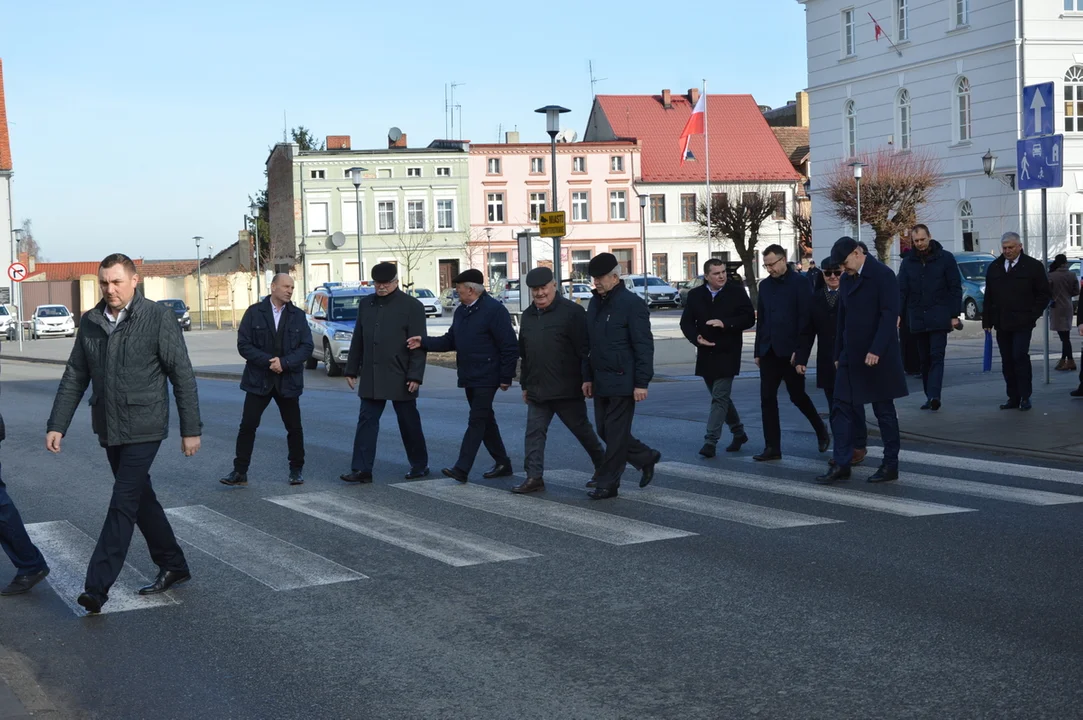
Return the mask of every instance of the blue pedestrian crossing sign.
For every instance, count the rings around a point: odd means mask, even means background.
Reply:
[[[1021,140],[1017,141],[1017,189],[1021,191],[1048,188],[1058,188],[1063,186],[1063,135],[1052,135],[1044,137]]]
[[[1025,86],[1023,90],[1023,138],[1030,138],[1054,134],[1054,82],[1048,82],[1034,85]]]

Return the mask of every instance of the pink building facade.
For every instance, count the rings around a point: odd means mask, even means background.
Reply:
[[[641,271],[640,208],[634,180],[640,169],[640,146],[634,141],[606,142],[557,143],[556,159],[558,189],[555,208],[552,201],[551,146],[547,143],[473,144],[469,153],[471,231],[467,251],[470,265],[496,278],[519,279],[520,273],[517,233],[538,228],[538,213],[554,210],[566,211],[567,235],[561,240],[561,278],[588,281],[587,266],[590,258],[599,252],[613,252],[627,274]],[[553,266],[552,245],[548,238],[537,238],[533,244],[533,266]]]

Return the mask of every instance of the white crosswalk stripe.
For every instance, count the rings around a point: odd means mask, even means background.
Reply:
[[[995,461],[990,460],[903,450],[900,454],[900,461],[931,465],[941,468],[948,468],[1055,482],[1076,485],[1083,485],[1083,472]],[[868,457],[883,458],[883,447],[873,446],[868,448]]]
[[[85,611],[75,600],[83,592],[87,567],[97,540],[65,521],[53,521],[26,525],[28,534],[44,555],[50,567],[50,574],[47,581],[60,598],[67,604],[76,615],[84,615]],[[102,610],[103,614],[114,613],[173,605],[179,603],[170,592],[148,596],[137,595],[137,589],[152,581],[126,562],[119,577],[109,592],[109,598]]]
[[[932,476],[904,471],[900,471],[900,479],[894,483],[906,487],[912,487],[1029,505],[1044,506],[1078,503],[1083,502],[1083,496],[1006,486],[939,476]],[[820,474],[828,469],[824,461],[801,458],[785,457],[778,461],[771,461],[770,466],[779,467],[801,471],[807,471],[811,476]],[[740,461],[749,463],[754,462],[751,457],[741,457]],[[861,473],[861,469],[854,468],[855,475]],[[873,472],[872,468],[865,468],[868,475]]]
[[[745,503],[728,499],[660,487],[656,483],[644,488],[621,488],[619,497],[638,502],[669,509],[691,513],[766,529],[790,528],[814,525],[838,523],[842,521]],[[545,472],[545,483],[555,485],[582,488],[591,475],[584,472],[572,470],[557,470]]]
[[[507,491],[471,484],[462,484],[448,478],[391,485],[397,488],[443,501],[615,545],[625,545],[691,536],[695,533],[675,529],[543,499],[533,496],[517,496]]]
[[[321,556],[201,505],[168,509],[166,513],[178,538],[272,589],[279,591],[365,579],[366,576]]]
[[[969,512],[973,509],[901,498],[897,498],[829,486],[821,486],[790,480],[782,480],[763,476],[674,462],[658,463],[656,472],[722,485],[772,493],[910,517],[914,517]]]
[[[501,542],[332,492],[318,492],[266,498],[272,503],[322,520],[337,526],[439,561],[455,567],[462,567],[485,563],[538,557],[536,553]]]

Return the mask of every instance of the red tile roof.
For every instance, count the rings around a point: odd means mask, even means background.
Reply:
[[[638,139],[642,147],[642,181],[647,182],[702,182],[705,176],[705,144],[703,135],[692,135],[690,147],[696,159],[681,163],[680,135],[692,111],[692,105],[686,96],[674,94],[671,98],[671,109],[664,109],[661,95],[598,95],[592,113],[602,112],[617,138]],[[710,144],[710,174],[713,182],[762,182],[773,181],[796,182],[799,177],[765,120],[759,107],[751,95],[708,95],[707,116]]]
[[[34,275],[44,273],[46,280],[51,281],[77,280],[84,275],[96,276],[101,261],[91,261],[89,262],[36,262],[34,268]]]
[[[182,277],[196,272],[198,261],[194,260],[167,260],[135,261],[139,266],[139,274],[144,277]]]
[[[6,108],[3,84],[3,74],[2,61],[0,61],[0,171],[12,170],[12,163],[9,134],[6,112]]]

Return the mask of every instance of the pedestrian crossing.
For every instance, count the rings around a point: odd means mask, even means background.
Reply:
[[[507,491],[517,478],[486,484],[458,482],[444,478],[370,486],[294,492],[262,498],[277,509],[245,523],[205,504],[166,509],[177,537],[185,547],[196,579],[207,562],[216,562],[275,593],[321,586],[366,587],[397,569],[380,565],[387,559],[377,555],[371,566],[357,567],[357,553],[366,556],[366,542],[379,543],[451,568],[491,566],[496,573],[504,562],[533,562],[548,552],[546,537],[573,536],[589,546],[611,546],[616,553],[625,546],[659,542],[679,543],[705,531],[701,519],[688,529],[691,516],[759,530],[801,532],[817,526],[840,526],[873,513],[913,520],[973,514],[995,502],[1031,508],[1027,512],[1083,503],[1083,494],[1020,487],[1020,478],[1083,486],[1083,472],[904,451],[902,478],[889,486],[819,486],[810,481],[827,467],[825,458],[788,457],[761,465],[742,455],[697,463],[667,461],[658,464],[654,483],[637,489],[631,470],[616,500],[594,503],[586,500],[584,486],[591,475],[577,469],[552,469],[544,474],[549,491],[520,497]],[[47,582],[74,614],[84,614],[74,599],[80,594],[95,539],[65,519],[28,525],[28,532],[44,553],[52,570]],[[135,591],[151,579],[127,563],[103,610],[106,614],[178,605],[181,592],[142,597]],[[348,558],[324,556],[304,547],[305,533],[326,531],[355,535]],[[279,512],[313,519],[299,532]],[[927,500],[930,492],[963,498],[960,503]],[[541,534],[518,532],[520,523],[542,528]],[[874,471],[871,467],[855,468],[855,481]],[[990,481],[988,476],[1013,478],[1010,486]],[[773,507],[778,497],[786,497],[790,507]],[[882,448],[869,448],[869,458],[882,457]],[[442,522],[426,519],[443,509]],[[137,558],[138,565],[153,569],[148,560]],[[912,490],[920,491],[921,498],[906,496]]]

